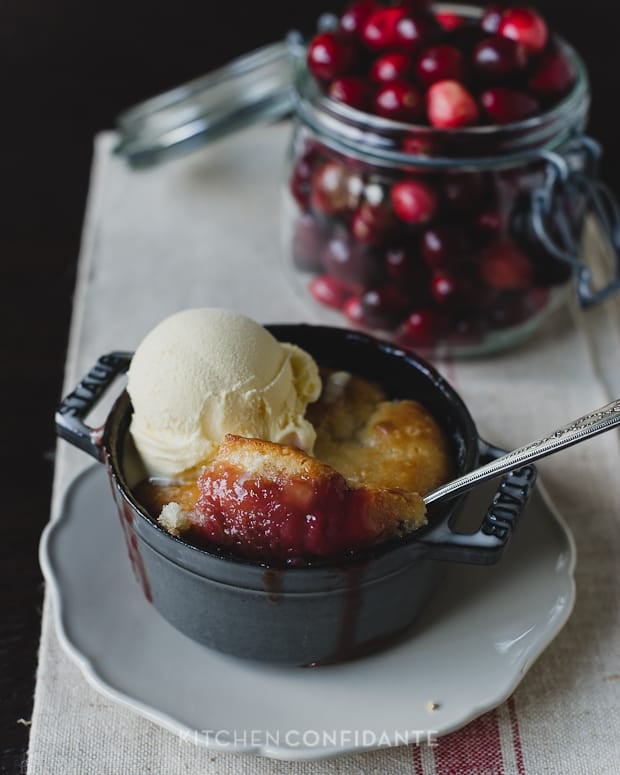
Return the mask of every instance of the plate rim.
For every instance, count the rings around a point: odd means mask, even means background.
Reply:
[[[66,626],[67,607],[55,569],[51,548],[56,536],[65,525],[69,512],[67,506],[73,492],[78,489],[83,481],[104,470],[101,463],[95,463],[81,471],[69,481],[64,490],[57,513],[47,524],[41,534],[38,555],[47,590],[51,593],[53,623],[61,646],[90,685],[99,693],[185,740],[190,740],[196,745],[217,752],[257,755],[273,759],[292,761],[318,761],[340,756],[362,753],[419,742],[406,733],[396,741],[391,740],[382,744],[341,746],[337,748],[314,747],[288,747],[266,743],[251,745],[223,743],[211,734],[195,735],[196,731],[170,714],[133,697],[107,682],[99,672],[93,659],[86,655],[72,640]],[[559,529],[568,548],[568,560],[562,574],[568,585],[565,605],[562,612],[544,632],[545,637],[540,638],[515,665],[511,679],[493,699],[476,705],[456,720],[437,730],[437,737],[442,737],[456,731],[482,715],[498,707],[512,695],[532,666],[558,635],[570,617],[576,601],[576,587],[575,572],[577,561],[577,549],[574,537],[566,521],[554,503],[539,476],[536,486],[536,492]]]

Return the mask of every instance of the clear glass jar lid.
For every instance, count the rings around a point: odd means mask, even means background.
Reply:
[[[260,48],[211,73],[147,100],[127,110],[117,118],[118,143],[114,152],[125,157],[133,167],[151,166],[168,159],[188,153],[197,148],[257,122],[277,119],[287,114],[294,106],[294,90],[293,85],[297,60],[305,51],[301,35],[293,32],[283,41]]]

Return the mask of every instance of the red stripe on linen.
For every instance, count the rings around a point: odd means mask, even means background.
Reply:
[[[412,753],[413,775],[424,775],[421,751],[419,745],[411,745]]]
[[[434,752],[436,775],[505,775],[500,737],[498,717],[496,711],[491,711],[472,722],[462,729],[438,740]]]
[[[523,757],[523,752],[515,700],[513,695],[508,699],[508,707],[511,726],[513,745],[517,767],[518,775],[526,775]]]

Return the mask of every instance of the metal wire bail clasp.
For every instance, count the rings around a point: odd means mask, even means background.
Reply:
[[[531,203],[531,222],[534,233],[549,254],[571,266],[575,277],[578,297],[582,306],[587,307],[603,301],[620,288],[620,207],[613,193],[599,178],[598,167],[602,152],[599,144],[591,138],[580,134],[560,153],[544,151],[540,156],[547,161],[545,183],[533,191]],[[613,252],[613,265],[611,275],[601,287],[595,287],[590,267],[581,260],[583,228],[586,218],[593,218],[600,232]]]

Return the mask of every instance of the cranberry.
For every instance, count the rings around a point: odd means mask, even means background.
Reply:
[[[417,179],[401,180],[392,185],[390,194],[393,208],[399,218],[409,224],[424,224],[433,218],[437,210],[438,202],[436,192],[426,183]]]
[[[452,303],[459,292],[459,282],[455,275],[443,270],[435,273],[432,278],[431,285],[431,292],[436,301],[441,304]]]
[[[455,13],[445,12],[440,12],[435,15],[436,20],[443,29],[449,31],[457,29],[466,24],[465,18]]]
[[[366,323],[360,296],[352,296],[347,300],[345,301],[342,307],[342,311],[345,317],[354,325],[363,325]]]
[[[355,51],[351,41],[343,35],[336,32],[323,32],[313,38],[308,48],[307,61],[310,72],[319,80],[328,81],[346,74],[353,63],[355,55]]]
[[[439,268],[452,266],[467,257],[471,249],[469,242],[464,232],[456,227],[450,226],[438,226],[425,230],[422,239],[422,254],[425,261],[431,268]]]
[[[498,240],[488,247],[480,257],[480,274],[483,281],[490,287],[501,290],[514,290],[530,288],[533,278],[533,268],[530,259],[518,249],[515,244],[507,240]]]
[[[397,23],[407,15],[407,9],[399,7],[383,8],[371,14],[367,19],[362,28],[361,35],[363,42],[373,51],[384,51],[388,49],[396,47],[399,42],[397,31]]]
[[[403,247],[393,247],[386,251],[384,258],[387,274],[390,278],[398,283],[416,291],[416,296],[423,296],[421,289],[426,287],[428,283],[428,271],[425,265],[420,262],[417,256],[410,249]]]
[[[427,93],[427,112],[430,123],[436,128],[445,129],[453,129],[473,124],[477,121],[479,113],[475,100],[466,88],[456,81],[452,80],[438,81],[430,87]]]
[[[367,286],[376,282],[381,277],[381,268],[374,256],[367,247],[349,238],[344,229],[338,231],[327,243],[321,255],[321,263],[330,276],[334,277],[350,285]]]
[[[481,174],[473,172],[461,173],[448,173],[443,179],[441,186],[442,199],[445,205],[452,211],[458,213],[469,213],[478,207],[485,194],[485,180]]]
[[[353,76],[346,76],[341,78],[333,80],[330,85],[328,91],[328,96],[333,99],[360,110],[366,110],[370,102],[370,89],[366,80],[362,78]]]
[[[376,92],[374,100],[374,111],[377,115],[397,121],[412,122],[419,118],[423,115],[423,99],[419,90],[409,82],[400,80],[385,84]]]
[[[316,272],[321,269],[320,257],[325,244],[325,234],[322,227],[315,217],[307,213],[302,213],[295,224],[294,232],[292,240],[292,256],[295,266],[302,271]]]
[[[480,102],[484,110],[491,121],[497,124],[506,124],[523,120],[536,115],[540,110],[540,105],[536,99],[524,92],[502,87],[485,90],[480,96]]]
[[[435,309],[428,307],[423,307],[412,312],[403,324],[401,332],[403,338],[401,340],[403,344],[430,343],[439,338],[446,329],[447,323],[445,316]]]
[[[384,240],[386,236],[395,226],[395,220],[392,210],[384,204],[374,205],[364,201],[354,214],[351,223],[351,233],[358,241],[370,245],[378,245]]]
[[[370,72],[371,79],[379,83],[387,83],[405,78],[411,69],[411,60],[409,56],[401,52],[391,52],[382,56],[375,60],[371,67]]]
[[[376,288],[368,290],[361,296],[361,305],[367,324],[372,327],[391,329],[395,327],[403,320],[410,306],[409,297],[395,284],[385,284]]]
[[[541,98],[557,98],[568,92],[574,84],[576,76],[575,70],[572,64],[561,52],[553,51],[543,56],[542,60],[532,75],[528,83],[529,90]]]
[[[513,75],[522,71],[527,67],[529,58],[527,49],[520,43],[502,37],[494,36],[483,40],[476,47],[473,53],[473,62],[478,73],[486,78],[503,78]]]
[[[431,43],[436,37],[441,28],[431,15],[413,14],[412,15],[404,16],[397,22],[395,31],[396,37],[395,46],[406,51],[411,52],[423,45]]]
[[[427,135],[417,134],[414,133],[406,136],[401,143],[401,150],[405,153],[415,156],[432,156],[436,151],[436,144],[431,137]]]
[[[314,299],[326,306],[337,309],[341,309],[343,305],[352,294],[350,287],[336,278],[324,275],[320,275],[312,279],[309,284],[309,290]]]
[[[475,223],[478,234],[485,238],[491,237],[497,235],[501,228],[502,224],[501,215],[497,209],[491,208],[492,209],[483,210],[478,216]]]
[[[311,182],[316,155],[314,150],[304,154],[299,158],[294,167],[291,176],[289,187],[292,194],[296,201],[302,209],[306,209],[310,203],[311,186]]]
[[[359,201],[363,187],[362,179],[351,173],[347,167],[334,161],[323,164],[314,170],[312,178],[311,206],[317,211],[329,216],[336,215],[355,208]]]
[[[533,9],[526,7],[509,8],[503,13],[497,30],[500,35],[522,44],[529,50],[535,53],[539,53],[545,48],[548,38],[548,30],[544,19]]]
[[[485,10],[481,19],[481,28],[486,32],[492,35],[496,34],[498,32],[500,24],[504,11],[502,7],[498,5],[489,5]]]
[[[355,36],[360,36],[362,28],[370,15],[376,11],[378,6],[376,0],[357,0],[349,4],[343,13],[340,19],[340,27],[347,34]]]
[[[439,45],[425,50],[420,56],[417,62],[416,71],[418,79],[427,88],[438,81],[449,80],[462,81],[465,75],[464,58],[459,50],[451,46]]]

